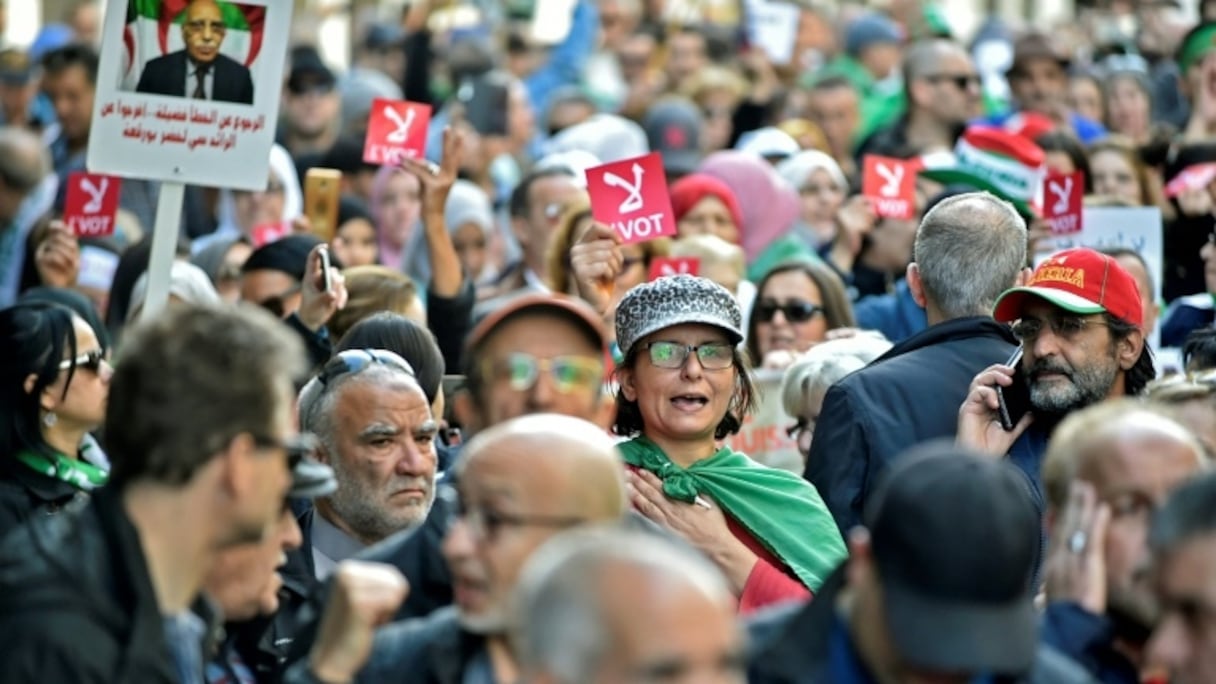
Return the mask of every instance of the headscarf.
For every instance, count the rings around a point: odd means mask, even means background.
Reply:
[[[234,237],[217,240],[192,256],[190,262],[199,268],[206,274],[213,284],[217,281],[220,267],[223,265],[225,256],[233,245],[244,240],[244,237]]]
[[[545,151],[549,154],[580,150],[590,153],[604,164],[647,154],[650,150],[645,132],[637,123],[614,114],[601,113],[594,115],[585,121],[562,130],[547,142]]]
[[[778,175],[774,169],[760,157],[742,151],[728,150],[713,153],[702,164],[698,172],[715,177],[729,186],[737,198],[742,198],[740,205],[743,220],[740,226],[741,244],[749,261],[754,260],[772,241],[788,232],[795,224],[800,213],[800,202],[796,191]]]
[[[473,223],[479,227],[489,242],[494,228],[493,208],[486,193],[475,183],[461,179],[453,184],[445,204],[444,221],[449,234],[454,235],[457,229],[467,223]],[[430,283],[432,272],[424,234],[420,231],[415,231],[407,244],[407,264],[406,273],[419,283],[426,285]],[[479,274],[466,274],[474,279]]]
[[[827,172],[839,189],[843,192],[848,193],[848,183],[842,171],[837,163],[830,155],[818,150],[804,150],[780,162],[776,167],[777,172],[793,189],[800,190],[810,177],[813,172],[821,169]]]
[[[199,267],[186,261],[176,260],[171,264],[169,294],[189,304],[204,305],[219,305],[221,300],[208,275]],[[128,323],[132,322],[141,311],[146,297],[149,277],[146,271],[136,282],[131,295],[127,318]]]
[[[417,237],[421,237],[420,215],[414,219],[413,224],[407,233],[402,247],[399,249],[385,242],[387,234],[394,231],[387,230],[383,223],[381,205],[383,196],[387,189],[389,180],[397,173],[408,173],[399,167],[386,164],[378,169],[373,180],[370,209],[378,235],[380,260],[382,264],[395,269],[402,269],[405,265],[409,252],[416,251]]]
[[[671,186],[670,193],[674,215],[677,221],[689,212],[703,199],[708,196],[716,197],[726,206],[736,226],[742,235],[743,227],[743,218],[739,203],[732,189],[725,183],[710,175],[695,173],[681,178]]]
[[[301,215],[303,210],[303,197],[298,175],[292,158],[285,148],[276,143],[271,148],[269,158],[269,170],[283,186],[284,198],[283,210],[280,217],[281,221],[289,221]],[[218,226],[215,234],[223,236],[244,234],[236,222],[235,204],[232,191],[224,188],[221,192],[218,214]],[[202,248],[210,246],[211,240],[201,243]]]

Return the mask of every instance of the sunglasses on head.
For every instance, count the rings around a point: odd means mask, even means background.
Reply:
[[[757,320],[761,322],[771,322],[779,310],[787,320],[792,323],[802,323],[808,321],[825,310],[821,307],[806,301],[791,301],[786,303],[762,302],[756,305],[756,312]]]
[[[98,372],[105,359],[105,352],[100,349],[95,349],[84,353],[74,358],[61,361],[58,367],[61,371],[67,370],[73,367],[86,369],[92,372]]]
[[[382,364],[401,371],[414,378],[415,372],[411,365],[396,353],[387,350],[371,349],[352,349],[340,352],[327,362],[318,376],[318,380],[322,385],[326,385],[342,375],[358,373],[375,364]]]

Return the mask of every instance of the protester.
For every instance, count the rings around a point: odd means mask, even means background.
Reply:
[[[1045,569],[1045,591],[1048,602],[1042,632],[1043,641],[1072,658],[1101,682],[1136,684],[1154,663],[1141,657],[1148,637],[1159,617],[1148,574],[1149,554],[1147,535],[1151,517],[1165,502],[1173,490],[1208,466],[1205,453],[1193,435],[1180,425],[1135,401],[1121,400],[1097,405],[1070,415],[1055,432],[1043,461],[1043,480],[1047,501],[1046,523],[1052,531]]]
[[[746,269],[745,258],[742,248],[715,235],[695,235],[674,240],[670,246],[670,257],[692,257],[698,260],[698,275],[706,278],[722,286],[734,295],[743,310],[748,310],[755,296],[755,285],[746,279]]]
[[[806,599],[820,587],[828,569],[845,555],[841,539],[815,490],[790,473],[762,467],[743,454],[717,444],[737,431],[755,406],[755,391],[746,360],[736,346],[742,339],[740,309],[727,291],[705,279],[681,275],[662,278],[629,291],[616,312],[616,329],[624,361],[617,367],[617,416],[612,431],[630,440],[618,446],[628,468],[631,502],[642,515],[677,532],[711,558],[726,575],[744,613],[785,601]]]
[[[900,682],[992,677],[1015,682],[1084,682],[1084,674],[1066,659],[1038,647],[1031,580],[1038,549],[1039,516],[1020,475],[1013,467],[937,442],[911,450],[878,479],[873,497],[867,502],[864,523],[849,533],[850,556],[831,576],[819,596],[805,608],[772,611],[754,618],[748,625],[753,647],[749,660],[749,682],[843,682],[878,677]],[[1004,534],[991,534],[998,526]]]
[[[1021,281],[1026,255],[1026,231],[1024,222],[1009,204],[985,193],[970,193],[948,198],[926,213],[917,231],[914,262],[908,269],[907,282],[918,304],[926,310],[929,328],[897,345],[873,363],[832,386],[825,395],[807,461],[805,478],[817,487],[843,534],[858,524],[876,475],[890,465],[908,446],[956,434],[959,407],[977,370],[1008,357],[1016,341],[1006,328],[991,320],[990,309],[1002,291]]]
[[[1165,409],[1171,417],[1189,429],[1203,446],[1208,458],[1216,458],[1216,420],[1212,411],[1216,404],[1216,375],[1208,369],[1172,374],[1148,384],[1144,395],[1150,402]]]
[[[33,198],[43,180],[51,171],[51,157],[34,134],[11,126],[0,127],[0,196],[0,306],[9,306],[15,302],[23,283],[35,275],[42,281],[42,272],[27,274],[24,245],[36,222],[21,215],[22,204],[29,198]],[[73,241],[57,232],[53,237],[37,247],[43,262],[59,271],[67,271],[66,282],[47,282],[51,286],[62,286],[74,284],[73,258],[78,259]]]
[[[195,265],[184,261],[174,261],[170,267],[170,277],[168,303],[173,304],[211,305],[220,303],[221,299],[205,273]],[[136,282],[133,288],[127,316],[128,323],[135,321],[142,313],[146,298],[149,278],[146,272]]]
[[[856,326],[852,310],[843,284],[836,273],[820,261],[804,260],[777,264],[758,282],[756,299],[751,311],[746,332],[747,350],[753,367],[784,367],[796,354],[804,352],[825,339],[829,331]]]
[[[1086,144],[1094,142],[1105,135],[1105,131],[1100,123],[1082,117],[1068,107],[1066,70],[1070,62],[1069,58],[1061,54],[1052,37],[1040,32],[1030,32],[1017,39],[1013,46],[1013,62],[1007,74],[1009,85],[1019,113],[1044,115],[1056,127],[1077,137],[1081,142]],[[993,123],[1006,123],[1003,117]]]
[[[455,604],[420,623],[403,622],[379,631],[366,667],[359,674],[359,681],[380,682],[405,672],[421,680],[433,681],[438,672],[454,671],[455,682],[475,675],[488,682],[516,682],[517,666],[509,648],[507,631],[511,596],[524,563],[543,543],[564,529],[586,524],[619,522],[625,514],[627,502],[619,462],[612,440],[593,424],[563,416],[542,414],[509,421],[478,434],[466,445],[458,474],[457,512],[443,542],[443,554],[452,570]],[[321,681],[351,681],[362,663],[351,664],[338,653],[325,659],[318,656],[332,650],[322,641],[314,645],[309,668]],[[345,625],[347,632],[369,633],[373,625],[353,619]]]
[[[82,507],[19,528],[6,537],[0,551],[6,571],[0,579],[0,630],[7,645],[6,679],[17,682],[68,681],[198,682],[204,661],[201,646],[206,626],[188,610],[219,551],[260,541],[279,518],[290,483],[290,465],[297,446],[291,425],[292,381],[305,368],[302,345],[267,314],[245,308],[177,307],[128,333],[110,388],[105,429],[107,451],[114,457],[109,482]]]
[[[347,267],[353,267],[379,264],[379,243],[375,223],[365,204],[353,195],[340,195],[336,230],[330,244],[336,258]]]
[[[208,277],[222,300],[229,303],[234,303],[240,299],[241,268],[253,251],[252,245],[243,238],[235,238],[228,240],[218,240],[209,246],[194,253],[191,257],[191,263],[201,268]]]
[[[836,222],[836,216],[849,193],[848,182],[840,168],[830,156],[818,150],[804,150],[790,157],[777,165],[776,170],[799,194],[801,201],[800,221],[810,233],[811,247],[817,251],[837,238],[839,227]]]
[[[667,678],[666,672],[676,672],[680,678],[702,682],[744,682],[744,636],[734,620],[734,598],[720,572],[703,558],[649,535],[601,530],[565,532],[543,546],[527,564],[520,579],[511,630],[523,681],[545,681],[560,684]]]
[[[348,296],[346,305],[331,317],[327,326],[334,339],[342,339],[356,323],[379,312],[389,312],[399,314],[424,325],[428,318],[413,281],[406,275],[383,266],[369,265],[344,269],[343,275]]]
[[[109,461],[88,435],[103,423],[108,388],[113,371],[107,360],[107,351],[90,325],[66,307],[48,303],[24,303],[0,310],[0,351],[5,359],[0,431],[0,453],[4,454],[0,469],[0,534],[6,534],[30,519],[61,511],[72,501],[103,485],[108,479]]]
[[[1152,206],[1156,205],[1146,170],[1135,149],[1111,138],[1091,146],[1088,150],[1089,169],[1093,192],[1097,195],[1120,200],[1128,206]]]
[[[691,174],[683,177],[671,186],[670,192],[674,214],[677,224],[677,237],[682,238],[705,234],[714,235],[732,244],[738,244],[742,225],[742,214],[739,203],[732,189],[720,180],[703,174]]]

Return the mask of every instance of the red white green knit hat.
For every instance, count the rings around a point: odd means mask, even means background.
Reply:
[[[1026,217],[1036,213],[1032,208],[1041,192],[1046,171],[1044,151],[1031,140],[1004,129],[974,126],[966,130],[956,143],[952,163],[944,164],[937,158],[930,162],[926,157],[926,169],[920,173],[927,178],[948,185],[965,185],[990,192],[1010,202]]]

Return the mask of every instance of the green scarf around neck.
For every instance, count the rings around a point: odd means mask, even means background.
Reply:
[[[53,458],[29,451],[24,451],[17,455],[18,460],[35,471],[47,476],[63,481],[83,491],[91,491],[105,484],[108,479],[108,471],[80,459],[71,459],[57,452]]]
[[[663,492],[669,498],[691,504],[699,493],[710,497],[788,567],[809,590],[816,592],[827,577],[847,556],[847,550],[833,518],[814,487],[795,474],[761,465],[743,454],[724,447],[708,458],[683,468],[671,461],[656,444],[643,436],[617,445],[626,463],[653,473],[663,481]]]

